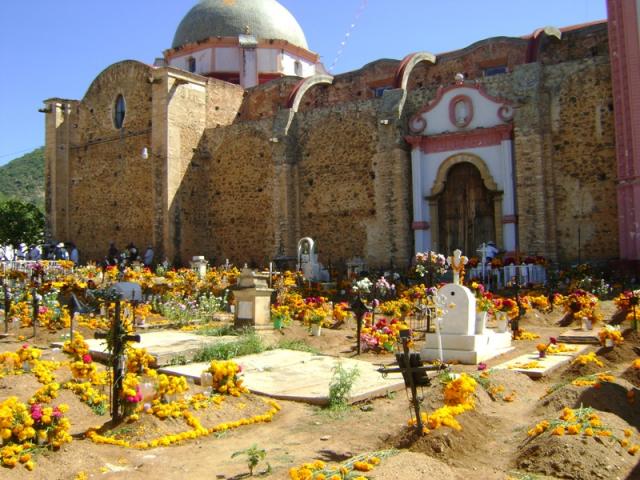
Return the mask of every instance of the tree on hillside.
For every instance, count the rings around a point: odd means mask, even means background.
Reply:
[[[20,243],[32,244],[42,242],[44,233],[44,215],[35,205],[15,200],[9,200],[4,202],[0,202],[0,244],[10,244],[17,247]]]

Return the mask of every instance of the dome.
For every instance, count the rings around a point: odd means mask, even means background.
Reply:
[[[249,33],[259,39],[270,39],[285,40],[296,46],[308,49],[307,43],[303,30],[290,12],[276,0],[202,0],[190,10],[181,22],[174,37],[172,48],[176,48],[190,43],[205,40],[210,37],[235,37],[239,35]]]

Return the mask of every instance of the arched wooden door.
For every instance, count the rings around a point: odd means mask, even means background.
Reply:
[[[447,175],[444,189],[438,199],[439,239],[439,247],[441,252],[450,254],[457,248],[461,249],[467,256],[473,256],[478,247],[484,242],[496,240],[493,195],[484,185],[480,172],[472,163],[462,162],[451,167]]]

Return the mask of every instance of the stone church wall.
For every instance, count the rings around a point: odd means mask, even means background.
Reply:
[[[102,259],[106,254],[109,241],[114,241],[119,249],[123,249],[129,242],[133,242],[140,248],[152,240],[152,175],[149,161],[141,158],[142,148],[150,145],[151,115],[151,87],[147,80],[150,68],[140,63],[128,61],[116,64],[103,72],[92,84],[71,120],[71,152],[69,160],[69,231],[67,237],[57,239],[74,241],[78,246],[83,260]],[[122,94],[126,102],[126,116],[123,131],[116,130],[113,121],[113,110],[117,94]]]

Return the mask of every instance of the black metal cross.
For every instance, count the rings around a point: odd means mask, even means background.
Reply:
[[[8,334],[11,305],[11,292],[7,284],[3,282],[4,302],[5,319],[4,334]]]
[[[120,406],[124,373],[125,358],[124,354],[127,342],[140,342],[140,335],[128,335],[124,330],[121,319],[121,300],[117,299],[115,305],[115,318],[113,319],[111,328],[109,332],[98,332],[94,335],[96,339],[107,339],[107,347],[110,353],[110,361],[113,371],[113,383],[111,408],[112,424],[118,424],[122,417]]]
[[[357,341],[357,355],[361,355],[361,332],[364,315],[371,310],[363,301],[359,295],[351,304],[351,311],[355,314],[356,318],[357,332],[356,331]]]
[[[417,386],[430,386],[431,382],[426,372],[431,371],[443,370],[448,368],[446,364],[442,364],[430,366],[422,366],[422,364],[419,353],[410,353],[409,348],[409,343],[411,339],[411,334],[410,330],[401,330],[400,335],[403,349],[403,353],[396,353],[397,368],[390,368],[382,367],[377,370],[384,375],[391,373],[402,373],[406,388],[411,389],[411,401],[416,417],[416,425],[417,431],[421,433],[423,430],[423,426],[420,409],[420,400],[417,393]]]

